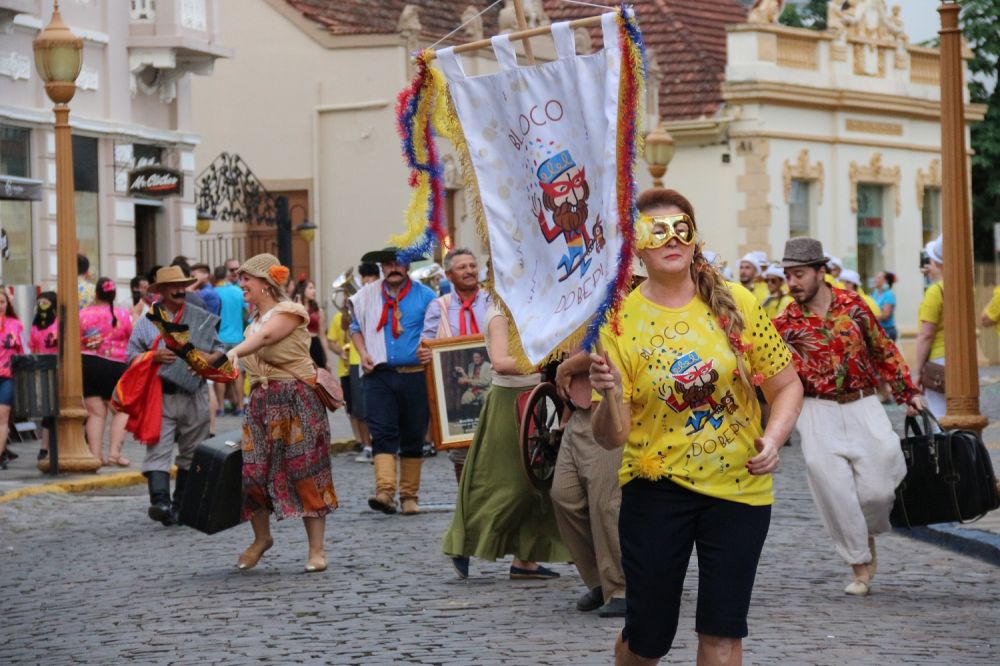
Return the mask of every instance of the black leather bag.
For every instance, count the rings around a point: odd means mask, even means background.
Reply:
[[[196,448],[188,474],[186,486],[179,514],[179,522],[207,534],[213,534],[238,525],[240,521],[242,498],[242,453],[239,431],[226,433],[203,442]]]
[[[922,410],[920,424],[915,417],[906,417],[904,436],[901,443],[907,469],[907,475],[896,490],[896,498],[890,517],[892,526],[908,528],[938,523],[973,521],[1000,507],[1000,500],[990,456],[979,435],[973,431],[961,430],[932,433],[930,424],[938,422],[927,412]]]

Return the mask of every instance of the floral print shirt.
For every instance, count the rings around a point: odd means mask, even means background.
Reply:
[[[880,377],[888,384],[899,404],[904,404],[920,393],[913,385],[908,368],[894,343],[888,338],[865,302],[855,293],[831,287],[833,300],[824,319],[806,310],[795,301],[773,322],[775,326],[786,342],[805,390],[805,396],[832,396],[874,387]]]

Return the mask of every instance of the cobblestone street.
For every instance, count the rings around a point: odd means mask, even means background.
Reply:
[[[577,613],[572,606],[584,588],[571,565],[556,565],[564,577],[554,582],[512,582],[505,577],[508,564],[473,561],[473,578],[457,581],[439,547],[456,493],[451,465],[443,455],[427,460],[422,501],[427,512],[414,518],[371,513],[365,502],[371,483],[371,466],[353,462],[353,453],[334,458],[334,479],[343,505],[328,521],[327,550],[331,568],[321,575],[300,574],[307,550],[300,521],[276,524],[276,544],[256,569],[240,573],[233,567],[237,556],[249,542],[250,530],[244,526],[210,537],[182,527],[164,528],[145,518],[146,494],[143,486],[79,495],[43,494],[0,505],[0,566],[5,574],[0,664],[197,664],[220,663],[441,664],[608,664],[620,622]],[[758,576],[746,645],[747,664],[968,664],[997,662],[999,614],[995,566],[895,534],[879,541],[880,570],[869,599],[843,595],[849,570],[835,555],[808,496],[799,447],[787,448],[777,482],[778,500]],[[693,663],[696,640],[693,629],[695,564],[687,579],[678,638],[665,663]]]

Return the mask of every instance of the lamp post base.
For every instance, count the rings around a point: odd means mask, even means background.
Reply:
[[[56,431],[54,439],[57,447],[58,469],[60,473],[96,473],[102,465],[101,461],[91,455],[86,443],[83,425],[86,414],[86,410],[79,409],[62,409],[56,423]],[[43,472],[49,472],[50,458],[46,458],[38,462],[37,468]]]
[[[990,424],[988,418],[980,414],[961,414],[957,415],[947,415],[939,419],[942,428],[946,430],[953,430],[957,429],[970,430],[980,433]]]

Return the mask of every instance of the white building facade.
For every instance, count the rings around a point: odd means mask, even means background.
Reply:
[[[686,193],[696,207],[706,244],[734,264],[746,251],[761,250],[777,261],[788,238],[808,235],[822,240],[826,251],[860,273],[868,289],[879,270],[897,273],[897,325],[904,334],[915,332],[924,283],[919,267],[922,246],[941,232],[941,150],[939,56],[937,50],[909,45],[898,19],[885,10],[885,2],[865,2],[833,19],[832,28],[823,32],[790,28],[767,22],[728,26],[727,36],[728,63],[722,88],[724,104],[715,117],[673,121],[664,124],[679,145],[666,178],[667,185]],[[966,122],[982,120],[985,108],[968,104]]]
[[[60,8],[63,20],[84,41],[83,64],[71,110],[78,251],[89,256],[92,276],[107,275],[124,287],[133,276],[180,255],[195,254],[194,152],[198,139],[191,122],[191,75],[210,75],[215,60],[231,52],[218,44],[214,0],[62,0]],[[52,0],[0,0],[0,224],[7,243],[0,269],[4,284],[51,286],[55,282],[57,249],[54,139],[52,106],[33,64],[32,41],[52,17]],[[166,197],[147,196],[130,189],[130,173],[142,166],[168,167],[180,177],[181,193]]]

